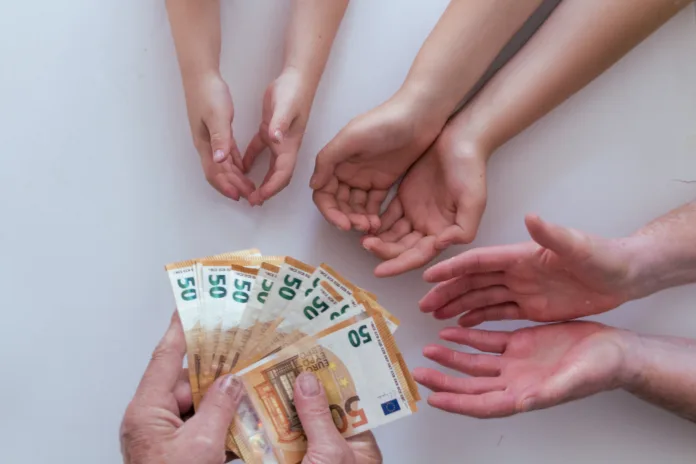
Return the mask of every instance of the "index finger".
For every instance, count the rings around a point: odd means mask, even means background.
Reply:
[[[146,391],[153,391],[172,392],[180,378],[183,361],[186,351],[186,343],[184,333],[178,313],[174,312],[168,330],[155,349],[148,365],[139,385],[136,395]]]
[[[495,272],[505,271],[512,265],[522,258],[527,256],[533,252],[534,244],[530,242],[516,244],[481,248],[466,251],[456,256],[437,264],[426,270],[423,277],[427,282],[442,282],[465,274]]]

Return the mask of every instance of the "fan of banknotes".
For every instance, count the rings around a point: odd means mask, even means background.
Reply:
[[[166,266],[186,338],[190,380],[195,409],[205,392],[219,376],[235,373],[244,384],[245,394],[227,437],[227,447],[248,463],[264,463],[295,464],[301,461],[306,449],[306,441],[293,402],[293,389],[296,376],[305,371],[313,372],[325,387],[336,426],[346,438],[414,413],[420,395],[392,335],[399,325],[399,320],[377,303],[376,296],[354,285],[325,263],[315,267],[286,256],[262,256],[259,250],[251,249],[170,264]]]

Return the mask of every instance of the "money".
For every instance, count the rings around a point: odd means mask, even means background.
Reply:
[[[186,337],[189,377],[195,410],[206,391],[218,377],[231,373],[239,376],[245,386],[245,396],[228,434],[227,447],[249,463],[299,463],[305,451],[306,441],[293,404],[294,379],[302,372],[310,371],[317,375],[326,390],[337,429],[347,437],[412,414],[421,398],[393,338],[400,321],[378,303],[375,295],[356,286],[324,262],[316,268],[291,257],[262,256],[259,250],[251,249],[169,264],[166,268]]]
[[[382,316],[376,312],[356,316],[340,324],[328,332],[317,337],[307,337],[238,373],[244,385],[245,395],[228,437],[246,463],[263,463],[294,464],[301,461],[306,449],[306,442],[299,418],[293,404],[293,388],[296,377],[303,372],[313,372],[324,385],[336,427],[343,436],[349,437],[414,413],[417,409],[416,403],[420,398],[391,334]]]

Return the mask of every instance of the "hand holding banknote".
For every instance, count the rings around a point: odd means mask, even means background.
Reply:
[[[232,454],[225,454],[225,442],[229,425],[237,409],[242,393],[241,383],[232,376],[221,377],[209,388],[194,417],[186,421],[182,418],[192,409],[191,391],[187,372],[182,370],[183,359],[186,352],[186,344],[179,316],[174,314],[169,328],[155,351],[133,399],[126,410],[120,430],[122,451],[125,464],[151,464],[165,462],[169,464],[221,464]]]
[[[382,462],[381,453],[372,433],[366,432],[344,439],[336,428],[329,407],[329,402],[324,389],[316,377],[310,373],[304,373],[297,377],[294,396],[295,406],[308,441],[307,453],[302,460],[302,464],[321,464],[325,463],[340,464],[378,464]]]

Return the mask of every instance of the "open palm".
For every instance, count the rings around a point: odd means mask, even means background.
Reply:
[[[415,118],[409,105],[398,99],[392,99],[369,112],[354,119],[318,154],[311,186],[314,190],[314,201],[320,211],[329,222],[343,230],[355,229],[363,232],[376,231],[380,225],[379,214],[381,205],[391,187],[427,149],[434,141],[444,124],[428,125]]]
[[[428,399],[429,404],[445,411],[482,418],[503,417],[526,411],[545,408],[619,387],[622,382],[626,333],[600,324],[585,322],[571,322],[522,329],[512,332],[492,332],[458,327],[444,329],[440,335],[443,340],[459,343],[491,354],[473,354],[455,351],[439,345],[429,345],[424,348],[424,355],[443,366],[466,374],[471,377],[456,377],[428,368],[418,368],[413,372],[416,381],[435,392]]]
[[[368,236],[363,239],[364,247],[386,261],[376,268],[375,273],[379,277],[396,275],[424,265],[451,244],[470,243],[474,238],[486,204],[485,157],[478,154],[461,153],[456,144],[452,140],[447,127],[438,140],[410,169],[399,186],[397,194],[381,217],[381,227],[376,236]]]
[[[432,312],[437,319],[446,319],[465,313],[459,320],[461,326],[475,326],[485,321],[509,319],[526,319],[534,321],[561,321],[601,313],[614,308],[631,298],[630,280],[632,259],[630,252],[620,241],[591,236],[582,232],[546,223],[536,216],[528,216],[526,220],[528,229],[535,242],[474,249],[434,266],[424,273],[426,281],[439,282],[420,302],[421,311]]]

